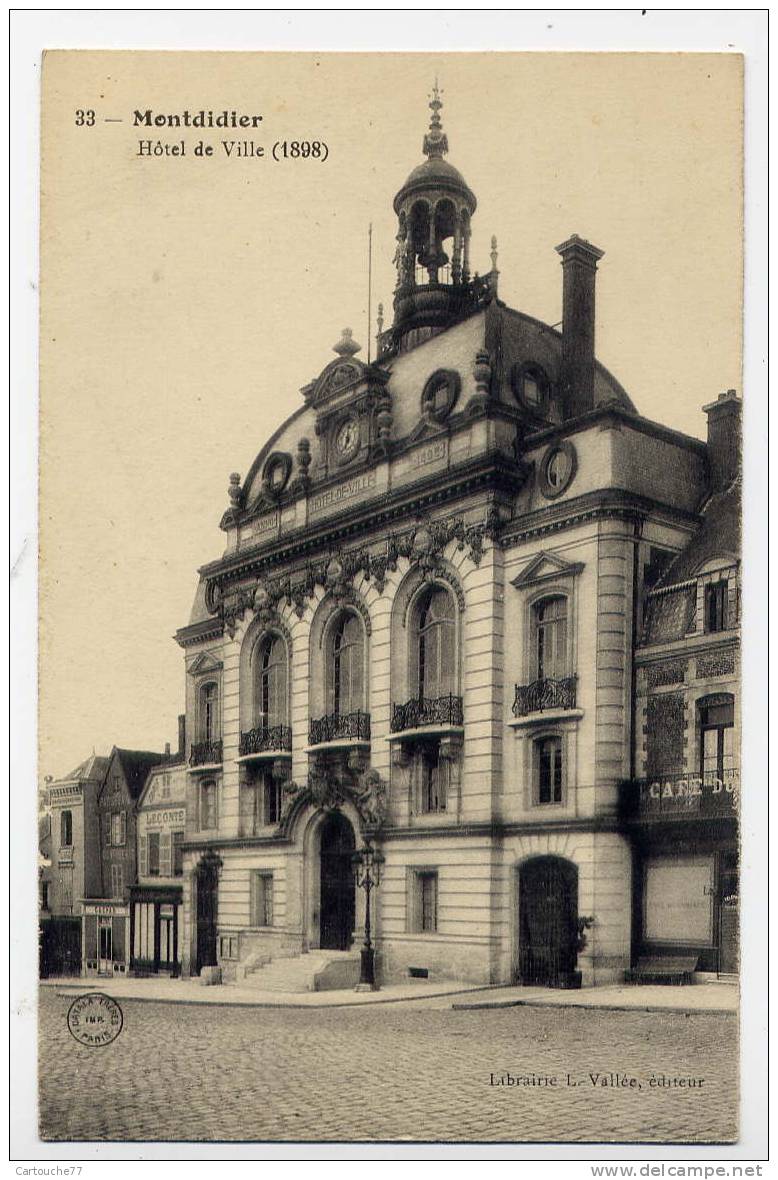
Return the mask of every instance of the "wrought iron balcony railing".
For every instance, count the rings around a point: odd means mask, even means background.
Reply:
[[[628,781],[621,784],[621,811],[624,818],[648,821],[694,818],[734,818],[738,812],[740,788],[740,767],[730,767],[719,771],[706,771],[703,775],[689,774],[678,774],[649,779]]]
[[[282,725],[272,726],[265,726],[259,725],[248,731],[241,732],[239,744],[239,754],[242,756],[270,752],[289,752],[292,748],[292,731],[290,727]]]
[[[527,685],[515,685],[515,697],[512,710],[515,717],[519,717],[538,712],[557,709],[572,709],[576,707],[576,690],[577,676],[556,679],[541,678]]]
[[[309,726],[309,744],[313,745],[340,740],[360,740],[368,743],[370,739],[370,714],[359,710],[354,712],[343,714],[338,713],[327,715],[317,719],[310,719]]]
[[[391,732],[395,733],[426,726],[447,725],[463,727],[463,705],[461,697],[449,694],[436,698],[414,698],[403,704],[393,704],[391,723]]]
[[[222,763],[222,740],[205,741],[193,743],[191,747],[189,762],[191,766],[217,764]]]

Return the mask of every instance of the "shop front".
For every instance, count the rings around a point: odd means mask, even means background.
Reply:
[[[122,901],[85,899],[82,903],[82,972],[85,976],[111,978],[128,974],[130,954],[130,908]]]
[[[138,885],[130,888],[131,931],[131,970],[134,975],[153,974],[180,975],[183,940],[182,897],[182,887],[155,887]]]

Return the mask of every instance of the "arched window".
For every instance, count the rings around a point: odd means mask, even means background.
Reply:
[[[64,810],[61,814],[60,837],[60,847],[71,847],[73,842],[72,835],[72,812],[69,810]]]
[[[542,600],[533,606],[533,631],[532,642],[533,674],[537,680],[551,679],[556,680],[564,678],[569,674],[567,650],[567,599],[563,596],[554,596]]]
[[[336,715],[344,715],[364,709],[364,635],[361,621],[354,614],[344,613],[337,622],[332,632],[330,684],[331,712]]]
[[[200,740],[204,742],[216,742],[220,736],[220,728],[218,712],[218,686],[215,682],[211,681],[202,685],[199,692],[200,704],[199,718]]]
[[[281,637],[276,635],[269,635],[260,644],[256,658],[255,703],[255,725],[264,730],[287,724],[287,656],[285,643]]]
[[[413,642],[412,650],[414,687],[420,700],[432,700],[454,693],[456,689],[456,644],[454,604],[451,594],[441,587],[432,587],[423,594],[418,603],[414,615]]]
[[[703,698],[698,702],[698,711],[700,731],[700,773],[703,778],[723,780],[734,767],[735,746],[734,739],[734,698],[729,694],[720,693]]]

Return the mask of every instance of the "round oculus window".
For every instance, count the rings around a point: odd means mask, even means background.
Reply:
[[[461,383],[459,373],[453,370],[439,370],[432,374],[425,384],[421,399],[421,409],[424,416],[438,423],[442,423],[449,416],[455,405],[459,395]]]
[[[272,497],[277,497],[282,493],[288,482],[292,468],[292,458],[288,453],[274,452],[268,458],[263,469],[262,481],[264,493]]]
[[[551,446],[546,452],[541,462],[538,475],[538,480],[541,493],[547,498],[554,498],[562,494],[571,483],[577,469],[577,456],[574,446],[568,440]]]

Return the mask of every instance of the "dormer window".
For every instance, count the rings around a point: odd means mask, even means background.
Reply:
[[[724,579],[708,584],[705,588],[705,631],[710,633],[727,630],[728,583]]]
[[[533,363],[519,363],[514,366],[511,373],[511,384],[514,395],[519,404],[534,414],[542,417],[546,417],[550,393],[550,383],[547,375],[540,365]]]

